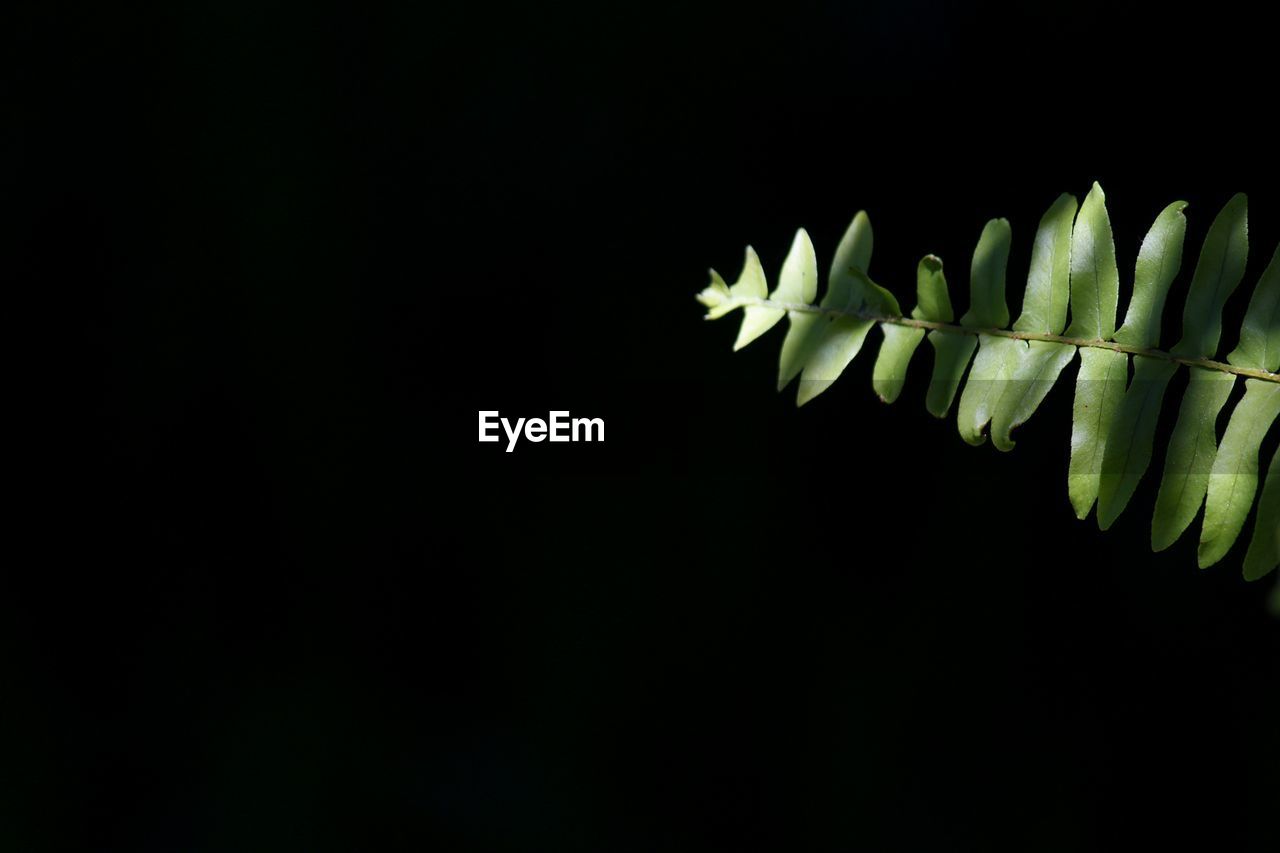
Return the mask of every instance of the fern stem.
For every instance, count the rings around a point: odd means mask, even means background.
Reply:
[[[888,316],[865,311],[852,311],[824,308],[810,304],[783,302],[766,299],[735,296],[734,301],[744,306],[754,306],[821,315],[854,317],[879,323],[968,335],[988,335],[1020,340],[1053,342],[1082,347],[1100,348],[1212,370],[1280,384],[1280,375],[1256,369],[1244,368],[1205,358],[1188,358],[1165,351],[1132,346],[1112,341],[1090,340],[1045,333],[1016,331],[1007,329],[971,327],[899,316]]]

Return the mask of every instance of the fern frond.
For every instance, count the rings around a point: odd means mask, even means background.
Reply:
[[[1255,503],[1258,508],[1243,568],[1245,579],[1259,579],[1280,564],[1280,450],[1274,454],[1259,493],[1259,452],[1280,411],[1280,247],[1276,251],[1251,296],[1235,349],[1217,361],[1225,304],[1244,278],[1248,251],[1247,200],[1241,193],[1231,199],[1211,224],[1199,256],[1184,309],[1182,338],[1170,350],[1160,349],[1161,319],[1169,290],[1180,270],[1186,231],[1185,202],[1175,202],[1162,211],[1140,245],[1125,321],[1116,328],[1121,283],[1103,189],[1095,183],[1081,205],[1071,194],[1062,194],[1042,217],[1035,236],[1021,313],[1010,327],[1005,277],[1012,238],[1008,221],[993,218],[982,231],[970,265],[970,308],[956,321],[941,259],[929,254],[917,265],[916,306],[904,315],[894,294],[868,277],[874,240],[868,214],[859,211],[836,250],[825,293],[818,303],[817,255],[805,229],[799,229],[771,294],[758,257],[749,246],[742,274],[731,287],[713,269],[711,284],[697,296],[713,320],[742,308],[744,315],[734,350],[741,349],[787,317],[776,382],[780,391],[798,377],[797,406],[825,392],[861,350],[873,326],[884,334],[873,370],[873,389],[886,404],[898,399],[919,344],[927,337],[935,356],[925,407],[935,417],[946,417],[959,394],[956,428],[969,445],[991,441],[1001,452],[1013,449],[1012,431],[1030,418],[1078,352],[1068,484],[1069,500],[1081,520],[1095,508],[1100,529],[1110,528],[1127,506],[1153,459],[1156,428],[1169,384],[1180,367],[1188,367],[1190,378],[1164,457],[1164,468],[1152,523],[1152,548],[1158,551],[1173,545],[1204,507],[1197,558],[1202,569],[1221,560],[1237,540]],[[1241,378],[1245,389],[1220,435],[1217,421]]]

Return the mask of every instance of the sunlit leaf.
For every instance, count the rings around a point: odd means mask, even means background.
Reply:
[[[1075,221],[1072,238],[1070,299],[1072,319],[1067,335],[1087,340],[1110,340],[1114,333],[1118,298],[1118,275],[1112,231],[1105,203],[1105,196],[1099,184],[1095,182],[1081,207]]]
[[[1261,443],[1280,412],[1280,384],[1249,378],[1245,383],[1246,393],[1234,409],[1212,465],[1198,555],[1199,565],[1203,568],[1215,563],[1224,556],[1238,537],[1258,491],[1258,459]]]
[[[1073,424],[1068,479],[1069,498],[1078,518],[1083,519],[1087,516],[1098,495],[1107,440],[1126,388],[1128,357],[1123,353],[1097,348],[1080,348],[1080,365],[1073,408]]]
[[[1221,333],[1223,307],[1243,277],[1248,253],[1247,222],[1247,197],[1238,193],[1227,204],[1212,223],[1200,254],[1183,312],[1183,339],[1171,350],[1176,354],[1195,357],[1212,357],[1216,351]]]
[[[1255,521],[1252,539],[1244,561],[1243,574],[1247,580],[1256,580],[1274,570],[1280,562],[1280,446],[1273,454],[1266,478]]]
[[[1189,370],[1190,379],[1168,447],[1162,481],[1157,498],[1152,527],[1152,548],[1160,552],[1173,544],[1193,521],[1201,506],[1208,488],[1210,471],[1217,449],[1216,421],[1234,386],[1235,375],[1194,367]]]

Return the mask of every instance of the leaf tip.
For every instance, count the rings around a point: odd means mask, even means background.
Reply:
[[[798,386],[796,400],[796,407],[798,408],[803,406],[818,396],[830,386],[832,382],[824,380],[806,380],[802,378]]]
[[[1247,582],[1254,582],[1260,580],[1276,569],[1276,565],[1266,566],[1259,561],[1251,561],[1246,558],[1242,571],[1242,577]]]
[[[1070,500],[1074,511],[1078,520],[1083,521],[1087,519],[1093,507],[1095,499],[1090,496],[1087,501],[1083,498],[1075,495],[1070,495]]]
[[[1197,550],[1197,564],[1200,569],[1206,569],[1218,563],[1226,554],[1230,547],[1224,549],[1218,542],[1211,540],[1201,542]]]

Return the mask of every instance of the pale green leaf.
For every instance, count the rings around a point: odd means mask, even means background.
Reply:
[[[869,310],[885,316],[899,316],[901,312],[893,295],[867,276],[872,262],[872,223],[864,211],[859,211],[850,224],[836,249],[836,256],[831,262],[831,272],[828,276],[827,296],[822,299],[822,308],[842,311]]]
[[[782,391],[791,380],[801,373],[811,354],[816,349],[826,327],[834,318],[811,312],[787,311],[789,326],[781,348],[777,386],[778,391]]]
[[[1164,307],[1169,289],[1180,269],[1186,228],[1186,219],[1182,212],[1186,206],[1186,202],[1179,201],[1169,205],[1160,213],[1141,244],[1135,271],[1134,292],[1127,311],[1124,323],[1114,336],[1116,341],[1132,346],[1151,348],[1158,345]]]
[[[759,306],[745,306],[742,321],[733,349],[738,351],[766,332],[779,322],[786,313],[782,310]]]
[[[1176,542],[1198,513],[1208,488],[1210,472],[1217,449],[1216,421],[1234,386],[1235,375],[1191,366],[1189,370],[1189,382],[1181,404],[1177,421],[1167,449],[1164,469],[1152,523],[1152,549],[1161,552]]]
[[[1041,219],[1035,238],[1021,315],[1013,326],[1014,330],[1054,334],[1061,334],[1066,325],[1069,300],[1072,226],[1079,202],[1073,195],[1064,193],[1058,198]]]
[[[824,326],[816,344],[809,356],[797,392],[797,406],[803,405],[830,387],[861,349],[874,321],[851,316],[819,318]]]
[[[1006,219],[991,219],[984,228],[971,261],[971,303],[969,311],[961,318],[961,325],[977,328],[1002,328],[1010,321],[1006,298],[1006,272],[1012,232]],[[979,336],[979,348],[961,396],[957,425],[963,439],[970,444],[982,444],[985,440],[984,431],[1012,369],[1012,349],[1009,338]],[[943,366],[940,359],[935,364],[935,368]]]
[[[766,277],[761,263],[753,247],[746,246],[743,268],[736,283],[729,288],[731,295],[736,297],[759,298],[765,298],[768,294]]]
[[[1115,330],[1119,285],[1113,237],[1105,202],[1105,196],[1099,184],[1095,182],[1087,196],[1075,221],[1072,238],[1070,298],[1072,321],[1067,333],[1071,337],[1089,340],[1110,340]]]
[[[1106,443],[1126,387],[1128,357],[1123,353],[1101,348],[1081,348],[1079,352],[1081,361],[1075,393],[1068,479],[1069,498],[1079,519],[1087,516],[1098,494]]]
[[[891,403],[896,400],[905,384],[907,371],[911,359],[926,332],[922,329],[882,323],[881,329],[885,336],[874,366],[872,379],[873,389],[884,403]]]
[[[866,300],[862,292],[866,286],[864,280],[856,276],[854,270],[868,273],[874,245],[873,233],[869,219],[865,211],[858,211],[836,248],[828,278],[828,291],[823,306],[844,309],[858,307]]]
[[[798,230],[790,250],[784,262],[777,287],[771,297],[775,301],[811,305],[815,302],[817,283],[817,263],[813,245],[804,228]],[[815,312],[787,311],[789,327],[781,349],[777,387],[780,392],[801,371],[810,353],[817,343],[823,318]]]
[[[1183,338],[1172,350],[1177,355],[1208,358],[1216,353],[1221,333],[1223,309],[1227,299],[1240,283],[1245,270],[1248,251],[1247,224],[1247,197],[1238,193],[1224,207],[1210,227],[1197,264],[1183,312]]]
[[[748,246],[745,251],[745,256],[743,268],[736,283],[729,288],[730,297],[755,298],[764,298],[768,295],[766,276],[757,254],[752,247]],[[733,351],[738,351],[772,328],[785,314],[783,310],[749,305],[744,308],[743,317]]]
[[[928,333],[928,341],[934,349],[934,368],[926,396],[926,407],[928,412],[939,419],[945,417],[951,406],[970,360],[977,346],[975,336],[935,330]]]
[[[1014,349],[1015,363],[1008,389],[1001,395],[991,422],[991,434],[994,445],[1002,451],[1011,450],[1015,444],[1011,437],[1012,430],[1029,420],[1055,383],[1061,372],[1071,360],[1076,349],[1073,345],[1042,341],[1016,342],[1021,345]]]
[[[971,307],[961,320],[962,325],[980,328],[1005,328],[1009,321],[1009,313],[1006,301],[1006,272],[1012,232],[1006,219],[992,219],[985,225],[971,262]]]
[[[777,286],[770,299],[780,302],[811,304],[815,302],[817,290],[817,261],[814,247],[806,230],[802,228],[797,230],[791,247],[783,263]]]
[[[1239,345],[1227,357],[1229,362],[1235,366],[1263,370],[1274,373],[1280,370],[1280,247],[1277,247],[1252,296],[1242,326]]]
[[[1212,465],[1198,554],[1198,561],[1201,569],[1213,565],[1227,553],[1239,534],[1256,497],[1258,487],[1259,449],[1268,431],[1280,413],[1280,384],[1247,378],[1245,395],[1234,409]]]
[[[1009,386],[1017,361],[1017,351],[1026,346],[1022,341],[1000,336],[979,335],[979,347],[960,398],[957,419],[957,427],[963,440],[972,445],[980,445],[986,441],[985,430]]]
[[[1135,356],[1133,378],[1124,396],[1106,444],[1102,466],[1102,476],[1099,489],[1097,518],[1100,529],[1106,530],[1113,524],[1130,500],[1150,464],[1155,433],[1165,392],[1177,369],[1177,364],[1166,360]]]
[[[917,294],[918,304],[911,314],[916,319],[947,323],[953,322],[954,314],[941,259],[929,254],[919,262],[917,270]]]
[[[1280,562],[1280,447],[1278,447],[1271,460],[1255,520],[1253,535],[1243,566],[1243,573],[1246,580],[1257,580],[1275,569]]]

